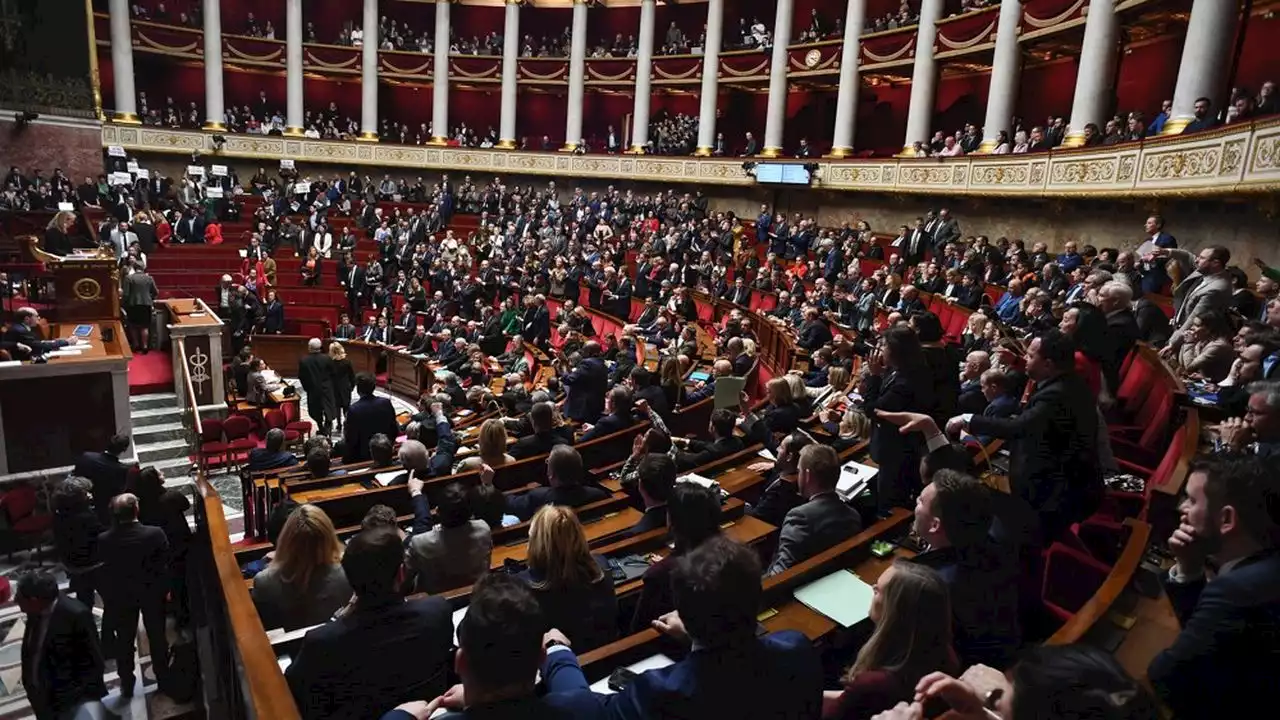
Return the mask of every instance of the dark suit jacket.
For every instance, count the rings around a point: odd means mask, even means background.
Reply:
[[[969,422],[969,431],[978,436],[1001,438],[1011,441],[1010,481],[1012,492],[1021,497],[1041,514],[1054,513],[1073,522],[1084,518],[1094,509],[1102,494],[1102,482],[1097,447],[1098,415],[1093,396],[1083,379],[1073,373],[1059,376],[1039,385],[1019,416],[1002,419],[975,414]]]
[[[610,493],[597,485],[567,485],[554,487],[539,487],[529,491],[508,496],[508,512],[525,521],[531,519],[540,508],[546,505],[557,505],[577,507],[608,498]]]
[[[978,380],[963,382],[960,387],[960,393],[955,407],[962,413],[982,413],[988,402],[981,390]]]
[[[129,605],[139,602],[158,599],[166,589],[168,574],[167,564],[169,547],[164,531],[160,528],[136,522],[112,528],[99,536],[98,545],[99,559],[104,563],[98,575],[105,604],[109,607],[117,603]]]
[[[806,322],[800,329],[797,344],[801,347],[814,352],[832,340],[832,333],[826,322],[819,320]]]
[[[744,447],[743,441],[736,437],[719,438],[711,442],[693,440],[689,442],[687,450],[677,452],[675,456],[675,463],[678,471],[687,471],[741,451]]]
[[[1184,584],[1165,582],[1165,590],[1183,628],[1174,644],[1155,657],[1147,671],[1153,687],[1178,718],[1242,717],[1257,712],[1259,699],[1267,696],[1274,683],[1276,667],[1280,666],[1280,551],[1273,549],[1242,560],[1234,567],[1206,583],[1204,579]]]
[[[787,512],[781,530],[777,550],[765,575],[777,574],[805,560],[858,533],[861,529],[861,518],[857,511],[847,505],[833,492],[818,494]]]
[[[353,612],[313,630],[306,635],[286,675],[302,717],[308,720],[365,720],[378,717],[403,702],[418,699],[430,700],[447,689],[447,673],[452,660],[453,628],[449,604],[440,597],[425,597],[372,608],[357,606]]]
[[[695,650],[683,660],[671,666],[642,673],[623,692],[601,698],[611,717],[622,720],[662,718],[733,718],[737,720],[819,718],[822,694],[822,676],[818,655],[809,641],[800,632],[784,631],[746,641],[740,645]]]
[[[375,396],[365,396],[352,403],[348,411],[344,434],[345,449],[343,456],[344,462],[348,463],[371,459],[369,452],[369,442],[374,434],[382,433],[394,441],[398,434],[395,411],[389,399]]]
[[[586,358],[572,371],[562,378],[566,391],[566,397],[564,403],[564,412],[567,418],[584,422],[597,422],[603,409],[605,393],[608,389],[608,370],[600,358]]]
[[[913,561],[937,570],[950,590],[954,632],[954,647],[964,666],[980,663],[996,667],[1008,667],[1020,644],[1018,577],[1019,571],[1017,551],[1012,543],[1002,544],[990,541],[963,554],[951,547],[927,551],[915,557]]]
[[[548,453],[556,445],[572,445],[572,437],[566,437],[567,432],[557,429],[544,433],[535,433],[521,438],[508,448],[508,454],[518,460]]]
[[[617,635],[617,601],[611,576],[605,557],[598,555],[592,555],[604,575],[596,582],[585,586],[556,588],[539,586],[545,578],[529,569],[519,575],[532,586],[548,627],[559,629],[569,638],[573,645],[583,651],[593,649],[614,640]]]
[[[579,438],[579,442],[584,442],[627,429],[635,424],[636,420],[629,414],[623,414],[617,412],[600,417],[598,422],[588,431]]]
[[[667,509],[665,504],[651,508],[646,508],[640,521],[626,531],[625,535],[630,536],[641,534],[653,530],[667,527]]]
[[[38,717],[59,717],[81,703],[99,699],[106,695],[103,658],[99,644],[97,627],[91,610],[73,598],[61,595],[50,612],[42,653],[36,666],[35,632],[30,639],[24,638],[22,650],[22,677],[27,697]],[[34,623],[35,619],[27,619],[28,624]]]
[[[72,474],[87,478],[92,482],[95,509],[102,524],[109,528],[111,523],[109,509],[110,501],[118,495],[124,493],[129,467],[125,465],[116,457],[104,452],[86,452],[78,459]]]
[[[326,395],[330,401],[333,397],[333,361],[326,353],[322,352],[310,353],[299,361],[299,379],[305,391],[310,395],[319,395],[315,399],[324,400]],[[309,406],[313,402],[312,398],[308,398]]]
[[[1101,371],[1113,396],[1118,389],[1120,381],[1119,374],[1124,361],[1140,337],[1140,332],[1136,318],[1131,310],[1120,310],[1106,317],[1108,345],[1106,357],[1102,358]]]
[[[918,459],[923,447],[918,435],[902,435],[897,426],[875,419],[874,410],[931,412],[933,404],[930,391],[933,385],[926,367],[915,371],[902,370],[882,376],[869,376],[864,391],[864,411],[874,422],[870,440],[870,455],[880,468],[876,483],[880,507],[908,501],[919,485]]]

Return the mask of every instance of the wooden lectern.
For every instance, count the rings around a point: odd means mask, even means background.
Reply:
[[[72,255],[60,256],[49,253],[39,247],[35,236],[21,236],[20,240],[26,262],[43,262],[53,278],[57,320],[61,322],[76,322],[90,320],[117,320],[120,316],[120,275],[117,260],[109,251],[102,249],[82,251]]]

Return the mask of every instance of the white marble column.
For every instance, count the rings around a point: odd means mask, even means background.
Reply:
[[[303,17],[302,0],[286,0],[286,66],[287,78],[286,127],[283,134],[290,136],[303,136],[304,109],[303,88]]]
[[[213,131],[225,131],[222,37],[220,16],[221,6],[220,0],[203,0],[203,32],[206,121],[203,129]]]
[[[983,140],[978,152],[989,153],[997,147],[1000,133],[1006,132],[1012,144],[1011,121],[1017,99],[1021,66],[1021,56],[1018,37],[1023,11],[1023,0],[1003,0],[1000,10],[985,120],[983,126]]]
[[[723,31],[724,0],[708,0],[705,47],[703,49],[703,59],[698,133],[695,155],[704,157],[712,155],[716,132],[716,119],[718,104],[718,80],[719,60]]]
[[[943,0],[922,0],[921,10],[916,40],[914,66],[906,133],[903,152],[910,151],[915,142],[927,142],[932,135],[932,116],[936,99],[936,90],[938,71],[934,50],[937,34],[937,22],[941,17],[943,9]]]
[[[1088,9],[1070,120],[1062,145],[1069,148],[1082,146],[1084,142],[1084,127],[1091,122],[1101,127],[1105,124],[1104,114],[1108,112],[1113,89],[1116,63],[1118,59],[1118,19],[1115,12],[1115,0],[1091,0]]]
[[[865,23],[866,9],[866,0],[848,0],[840,65],[839,81],[833,140],[830,157],[843,158],[852,154],[860,86],[859,68],[860,52],[860,36]]]
[[[1199,98],[1208,98],[1211,102],[1211,114],[1221,110],[1214,105],[1223,98],[1227,64],[1232,51],[1232,45],[1239,13],[1238,3],[1225,0],[1195,0],[1189,20],[1174,93],[1171,116],[1165,124],[1161,135],[1179,135],[1195,117],[1194,105]]]
[[[517,146],[516,139],[516,117],[518,98],[518,59],[520,42],[519,17],[520,5],[514,0],[505,0],[504,40],[501,73],[501,99],[499,141],[496,147],[503,149],[513,149]]]
[[[450,27],[450,10],[451,2],[438,2],[435,6],[436,19],[433,54],[432,121],[432,133],[430,145],[446,145],[449,133],[448,120]]]
[[[792,0],[778,0],[773,31],[773,43],[763,148],[760,155],[764,157],[779,157],[782,153],[782,149],[788,90],[787,74],[788,66],[788,48],[791,38],[791,31],[794,8]]]
[[[585,0],[573,0],[567,105],[566,126],[562,150],[568,152],[576,151],[582,141],[583,108],[585,89],[585,63],[588,43],[587,32],[587,22],[588,8]]]
[[[656,0],[641,0],[635,91],[630,152],[637,153],[644,152],[648,142],[651,99],[651,87],[653,52],[656,18]]]
[[[111,56],[114,81],[114,104],[115,110],[113,120],[118,123],[137,124],[141,122],[137,114],[137,102],[134,78],[133,55],[131,36],[129,0],[111,0],[109,8]]]
[[[379,43],[378,0],[363,0],[363,23],[361,89],[361,133],[358,139],[367,142],[378,142],[378,105],[377,56]]]

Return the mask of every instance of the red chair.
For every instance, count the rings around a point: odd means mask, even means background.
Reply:
[[[1044,553],[1045,564],[1041,590],[1041,602],[1049,614],[1064,623],[1071,619],[1091,598],[1106,580],[1112,568],[1081,551],[1056,542]]]
[[[13,562],[13,552],[18,549],[36,549],[37,563],[43,565],[42,546],[52,526],[52,515],[39,513],[37,492],[34,486],[23,484],[13,488],[0,497],[0,519],[5,522],[4,532],[8,540],[10,562]]]
[[[299,430],[289,429],[287,419],[283,411],[278,409],[266,411],[263,418],[265,430],[280,429],[284,432],[286,444],[291,445],[297,444],[302,439],[302,435]]]
[[[223,424],[221,420],[211,418],[202,420],[201,426],[202,430],[197,460],[199,468],[207,473],[211,460],[217,460],[223,465],[227,465],[227,454],[228,446],[224,439]]]
[[[229,464],[238,466],[242,461],[247,462],[249,452],[257,447],[257,441],[251,435],[253,428],[253,422],[248,416],[236,415],[227,418],[222,425],[227,442],[227,454]]]

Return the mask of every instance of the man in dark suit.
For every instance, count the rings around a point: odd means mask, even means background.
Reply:
[[[122,696],[131,697],[135,689],[134,662],[135,639],[140,613],[146,630],[154,672],[162,688],[167,685],[167,643],[164,606],[169,574],[168,561],[169,544],[163,529],[138,523],[138,498],[128,492],[115,497],[110,506],[115,526],[99,535],[98,550],[102,565],[98,572],[100,591],[104,600],[103,641],[108,655],[116,658]]]
[[[440,597],[420,597],[406,601],[399,588],[405,547],[393,527],[364,530],[349,542],[342,557],[342,568],[356,596],[352,608],[340,617],[313,630],[306,635],[285,675],[304,720],[365,720],[379,717],[402,702],[437,696],[446,690],[453,635],[450,606]]]
[[[1153,687],[1177,717],[1242,717],[1256,711],[1258,699],[1267,697],[1274,684],[1274,669],[1280,656],[1280,553],[1275,546],[1276,520],[1268,510],[1277,492],[1274,469],[1258,459],[1236,456],[1194,463],[1186,482],[1180,525],[1167,542],[1176,562],[1166,577],[1165,590],[1183,629],[1173,644],[1155,657],[1147,670]],[[1216,565],[1216,573],[1209,580],[1205,568]]]
[[[594,425],[587,427],[585,432],[580,436],[579,442],[584,442],[624,430],[635,424],[636,420],[633,414],[633,400],[631,391],[626,386],[618,385],[608,391],[605,397],[604,413]]]
[[[565,445],[556,445],[550,452],[547,463],[547,476],[549,485],[533,489],[527,492],[508,496],[508,512],[527,522],[543,505],[560,505],[577,507],[608,498],[609,492],[596,485],[583,485],[584,472],[581,457],[575,448]]]
[[[687,471],[705,465],[743,450],[744,445],[742,440],[734,436],[737,415],[725,407],[712,412],[709,424],[709,430],[714,440],[708,442],[694,439],[683,442],[684,449],[674,451],[674,460],[678,471]]]
[[[1163,259],[1143,260],[1142,268],[1141,293],[1146,294],[1152,294],[1161,293],[1165,284],[1169,282],[1169,277]],[[1152,242],[1155,248],[1170,249],[1177,248],[1177,241],[1173,236],[1163,230],[1164,220],[1161,215],[1151,215],[1145,222],[1145,237]]]
[[[73,716],[76,708],[105,696],[104,664],[92,611],[78,600],[59,594],[56,576],[41,569],[21,576],[17,582],[17,604],[26,616],[22,650],[22,679],[25,696],[38,720],[56,720]]]
[[[841,462],[833,447],[815,444],[807,446],[800,452],[798,470],[799,495],[809,499],[787,512],[782,525],[777,549],[766,575],[776,575],[803,561],[856,534],[862,528],[860,515],[841,500],[835,491],[841,472]]]
[[[1096,508],[1102,497],[1102,476],[1097,447],[1099,418],[1095,401],[1084,381],[1074,371],[1074,343],[1057,329],[1051,329],[1029,343],[1026,359],[1026,374],[1037,386],[1023,411],[1015,417],[1002,419],[981,415],[960,415],[948,422],[948,431],[953,433],[962,427],[977,436],[1007,439],[1011,443],[1010,482],[1012,493],[1027,502],[1039,515],[1045,543],[1051,542],[1073,524],[1089,516]]]
[[[359,398],[350,406],[344,431],[344,448],[343,459],[346,464],[370,459],[369,442],[373,436],[380,433],[395,438],[398,434],[395,409],[389,399],[375,396],[376,378],[370,373],[359,373],[356,378],[356,388]]]
[[[658,529],[667,527],[667,504],[675,487],[677,472],[676,466],[668,455],[657,453],[649,453],[643,456],[637,466],[637,489],[644,508],[644,514],[640,521],[627,531],[626,535],[631,536]]]
[[[811,352],[815,352],[832,340],[832,333],[827,323],[821,316],[817,308],[810,306],[804,310],[804,321],[798,331],[797,345]]]
[[[573,718],[591,720],[604,716],[599,697],[590,691],[567,638],[557,628],[543,632],[545,618],[537,599],[525,581],[510,574],[487,574],[475,584],[466,612],[457,629],[458,647],[453,667],[462,682],[432,701],[411,701],[382,716],[381,720],[416,720],[433,716],[441,707],[446,709],[443,720],[481,720],[485,718]],[[545,692],[534,692],[539,669]]]
[[[757,637],[757,615],[761,601],[760,565],[753,551],[720,534],[707,540],[678,560],[671,580],[676,611],[657,619],[654,626],[673,638],[692,643],[693,651],[679,663],[640,674],[620,693],[601,698],[611,717],[629,720],[648,718],[732,718],[743,720],[790,717],[819,717],[822,694],[822,675],[818,656],[808,639],[798,632],[784,631]],[[768,678],[768,682],[744,682],[744,678]]]
[[[349,267],[342,271],[339,279],[341,285],[346,291],[350,311],[353,316],[358,316],[366,289],[365,270],[358,262],[352,261]]]
[[[532,457],[550,452],[552,448],[558,445],[572,445],[572,437],[566,438],[565,434],[557,432],[553,426],[554,418],[554,405],[550,402],[537,402],[528,411],[528,419],[533,432],[518,440],[508,448],[508,453],[517,460]]]
[[[110,503],[117,496],[124,493],[129,469],[120,459],[130,446],[130,436],[126,434],[117,434],[110,438],[104,452],[84,452],[77,461],[72,474],[89,479],[93,486],[93,494],[95,509],[103,526],[110,526]]]
[[[15,312],[15,317],[8,330],[3,337],[6,343],[20,344],[28,348],[27,352],[36,355],[42,355],[46,352],[78,343],[75,339],[65,339],[41,340],[36,333],[36,329],[39,325],[39,314],[34,308],[22,307]]]
[[[956,406],[961,412],[982,413],[988,402],[982,391],[981,382],[982,374],[991,368],[990,355],[987,351],[973,351],[966,356],[960,378],[960,391],[957,401]]]
[[[997,667],[1009,666],[1020,643],[1017,549],[1005,543],[998,543],[990,535],[993,518],[992,504],[988,488],[973,477],[945,469],[936,472],[915,505],[913,527],[919,537],[927,542],[930,549],[915,557],[913,561],[936,569],[950,590],[955,649],[964,665],[981,663]]]
[[[575,369],[562,376],[561,381],[565,388],[564,414],[568,418],[582,422],[595,422],[600,418],[608,385],[608,370],[600,356],[602,350],[596,341],[590,341],[583,346],[580,352],[582,359]]]
[[[309,354],[299,362],[299,379],[307,396],[308,412],[322,434],[329,436],[336,412],[336,402],[333,385],[334,363],[327,353],[323,352],[322,341],[313,337],[308,344]]]
[[[1137,320],[1132,308],[1133,290],[1125,281],[1113,281],[1105,284],[1098,290],[1097,307],[1106,315],[1107,337],[1110,342],[1106,345],[1107,355],[1101,359],[1101,371],[1113,396],[1119,386],[1120,380],[1119,375],[1123,362],[1136,344],[1140,336]]]

